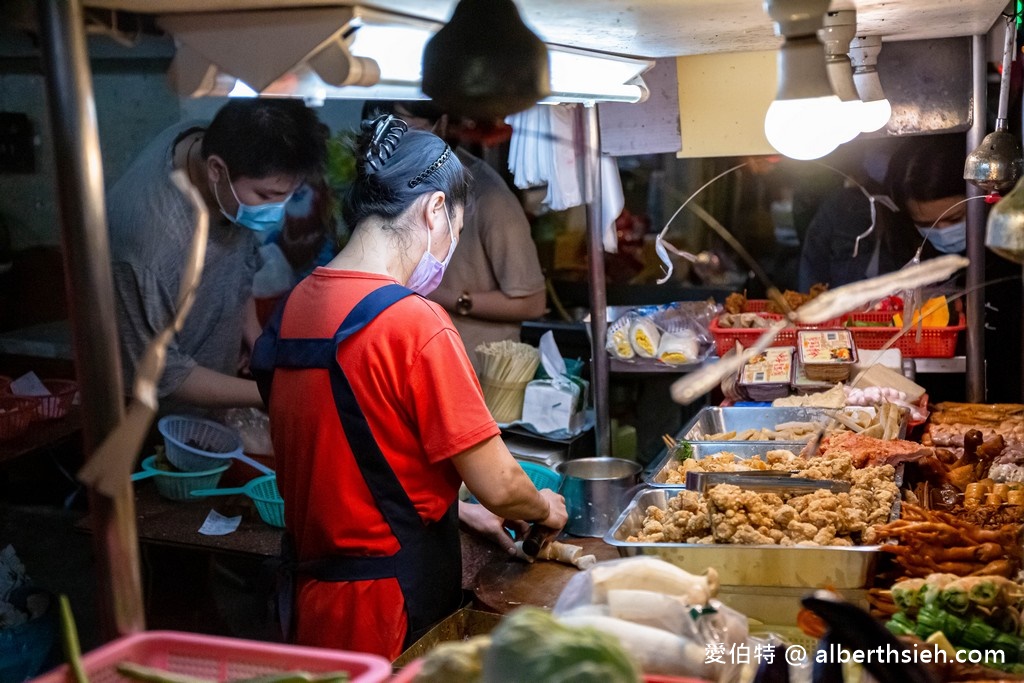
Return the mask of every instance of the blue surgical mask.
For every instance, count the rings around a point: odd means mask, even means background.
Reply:
[[[225,172],[231,192],[239,206],[234,217],[229,214],[225,210],[216,191],[214,193],[222,214],[229,220],[233,222],[256,232],[263,232],[278,228],[283,224],[287,204],[291,196],[290,195],[280,202],[255,205],[246,204],[240,201],[233,187],[230,177]]]
[[[442,208],[448,224],[451,240],[450,248],[443,262],[437,260],[430,251],[431,243],[430,231],[428,227],[428,241],[426,250],[412,273],[406,286],[422,296],[426,296],[435,290],[441,282],[445,271],[453,255],[457,242],[455,238],[450,218],[446,208]]]
[[[966,250],[966,219],[944,228],[917,228],[918,232],[930,242],[937,251],[948,254],[961,253]]]

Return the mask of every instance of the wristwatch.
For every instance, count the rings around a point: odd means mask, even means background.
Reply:
[[[458,298],[455,305],[455,310],[458,315],[463,316],[467,316],[472,309],[473,303],[470,293],[464,291]]]

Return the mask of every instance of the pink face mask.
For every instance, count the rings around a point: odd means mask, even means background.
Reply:
[[[457,244],[454,234],[450,218],[446,209],[443,209],[448,224],[451,240],[450,248],[443,262],[437,260],[430,251],[431,243],[431,236],[428,228],[428,243],[425,251],[406,284],[407,287],[422,296],[426,296],[435,290],[441,282],[445,271],[451,259]]]

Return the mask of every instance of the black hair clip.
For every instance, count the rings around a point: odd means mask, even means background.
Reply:
[[[442,167],[452,153],[450,146],[446,145],[444,150],[438,158],[432,164],[419,174],[408,182],[409,188],[414,188],[423,182],[432,174]]]
[[[372,131],[372,135],[368,143],[364,156],[364,162],[367,169],[367,175],[371,175],[380,171],[389,158],[393,155],[402,137],[408,129],[408,124],[392,115],[382,115],[369,122],[362,122],[364,131]]]

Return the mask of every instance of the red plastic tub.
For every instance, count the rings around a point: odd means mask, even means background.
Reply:
[[[957,313],[959,324],[945,327],[920,327],[921,338],[918,342],[918,327],[912,328],[895,342],[891,348],[898,348],[904,357],[913,358],[949,358],[954,357],[959,334],[967,327],[962,313]],[[881,326],[886,323],[892,323],[894,313],[880,311],[875,312],[851,313],[844,317],[844,327],[852,332],[855,345],[860,349],[881,349],[900,329],[893,326]],[[877,327],[845,326],[846,321],[857,322],[876,322],[881,324]]]
[[[33,401],[7,395],[9,396],[0,396],[0,441],[14,439],[27,431],[32,420],[36,405]]]

